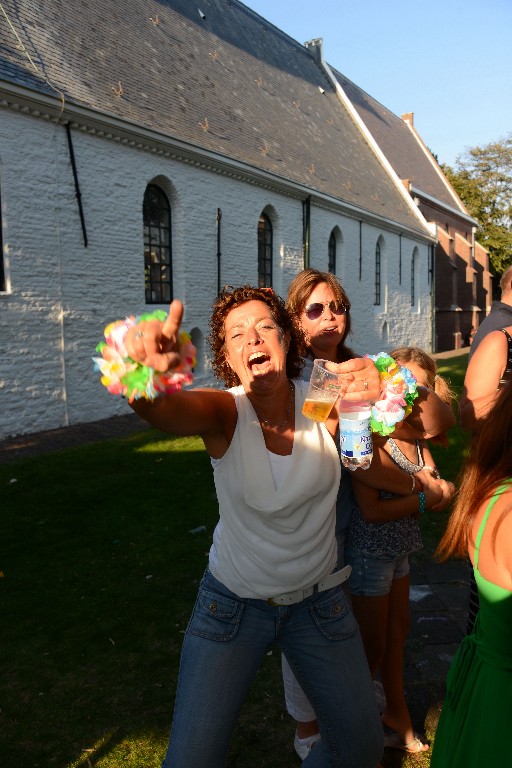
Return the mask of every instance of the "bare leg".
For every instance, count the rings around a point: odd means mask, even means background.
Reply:
[[[352,603],[353,611],[359,626],[372,678],[375,679],[384,657],[386,647],[389,609],[389,595],[375,596],[368,596],[352,595]]]
[[[410,619],[409,600],[409,587],[410,583],[409,574],[392,582],[389,604],[389,618],[387,628],[386,646],[381,666],[381,677],[386,696],[386,708],[383,714],[383,721],[390,728],[397,732],[403,745],[411,745],[411,751],[423,751],[419,745],[414,742],[415,737],[405,696],[403,675],[404,669],[404,653],[405,643],[409,630]]]

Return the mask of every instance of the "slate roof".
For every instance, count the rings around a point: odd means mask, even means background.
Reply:
[[[407,179],[417,188],[439,202],[453,209],[458,209],[463,215],[468,216],[467,211],[455,192],[451,193],[444,178],[436,169],[437,163],[426,155],[418,139],[405,122],[373,98],[338,71],[333,69],[333,73],[360,116],[400,179]]]
[[[404,200],[333,89],[326,76],[308,50],[236,0],[2,0],[9,21],[0,13],[0,80],[55,96],[57,88],[68,102],[115,117],[272,174],[384,217],[419,235],[431,236]],[[26,51],[19,49],[20,39]]]

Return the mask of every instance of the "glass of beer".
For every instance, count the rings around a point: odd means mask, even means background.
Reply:
[[[315,359],[313,369],[310,380],[308,392],[302,410],[303,415],[312,420],[321,422],[325,422],[337,398],[346,391],[349,382],[343,380],[342,376],[330,371],[326,367],[327,360]]]

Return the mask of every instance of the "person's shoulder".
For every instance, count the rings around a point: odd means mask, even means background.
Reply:
[[[512,323],[512,305],[501,301],[494,301],[489,314],[481,323],[478,331],[482,330],[488,332],[495,330]]]
[[[484,525],[484,519],[489,506],[489,500],[484,501],[476,515],[473,527],[473,534],[475,541],[479,531],[485,530],[488,542],[492,542],[489,547],[480,547],[479,569],[484,577],[508,589],[512,589],[512,550],[510,543],[512,536],[512,487],[509,480],[508,486],[498,497],[489,518]]]
[[[481,341],[478,347],[478,357],[479,359],[485,354],[493,353],[507,346],[507,340],[505,335],[502,331],[502,329],[494,329],[489,331]]]
[[[481,322],[474,336],[473,342],[480,341],[489,333],[500,328],[512,323],[512,306],[500,301],[495,301],[492,305],[489,313]]]

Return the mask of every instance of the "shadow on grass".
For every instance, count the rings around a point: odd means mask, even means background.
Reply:
[[[2,492],[0,578],[2,624],[0,697],[1,702],[0,761],[3,766],[64,766],[92,762],[97,743],[102,754],[133,730],[158,734],[160,753],[140,763],[134,756],[133,765],[159,766],[166,744],[182,638],[204,567],[218,513],[209,461],[199,440],[161,440],[147,434],[18,462],[0,468]],[[205,525],[207,531],[192,535],[189,530]]]

